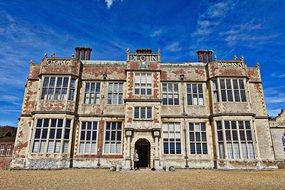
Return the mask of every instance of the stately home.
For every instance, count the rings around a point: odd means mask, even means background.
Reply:
[[[127,50],[126,55],[126,61],[112,61],[90,60],[91,48],[75,48],[76,54],[71,57],[63,58],[45,55],[40,64],[31,63],[26,85],[15,145],[13,160],[11,166],[15,168],[37,169],[42,168],[105,168],[116,166],[127,170],[133,168],[134,153],[136,149],[139,156],[138,166],[159,169],[173,167],[182,168],[254,169],[276,168],[267,112],[264,97],[259,65],[248,67],[244,59],[222,60],[213,59],[211,50],[197,50],[198,62],[187,62],[179,63],[161,62],[160,51],[154,52],[149,49],[139,49],[134,52]]]

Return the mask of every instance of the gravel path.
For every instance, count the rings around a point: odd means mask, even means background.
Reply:
[[[151,189],[155,190],[162,189],[174,189],[172,190],[185,189],[189,190],[196,189],[251,189],[264,189],[268,190],[279,189],[285,189],[285,170],[263,171],[230,171],[208,170],[178,170],[174,172],[155,171],[145,170],[135,171],[113,172],[107,170],[85,169],[71,169],[67,170],[56,170],[12,171],[0,171],[0,190],[19,189],[74,189],[110,189],[114,190],[121,189],[127,190],[128,189]]]

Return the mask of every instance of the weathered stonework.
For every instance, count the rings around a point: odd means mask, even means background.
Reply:
[[[272,139],[274,152],[275,158],[280,168],[284,168],[285,166],[285,111],[283,108],[279,114],[278,116],[274,118],[270,118],[269,122],[270,124],[271,137]]]
[[[106,61],[90,60],[91,48],[76,48],[76,56],[69,58],[45,57],[39,65],[31,64],[28,76],[19,123],[12,164],[12,168],[40,169],[77,167],[75,168],[105,168],[113,166],[128,170],[133,168],[133,161],[135,149],[140,149],[145,155],[140,155],[147,167],[160,169],[172,166],[179,168],[208,168],[231,169],[255,169],[276,168],[273,150],[259,67],[248,67],[243,60],[212,60],[212,51],[206,50],[198,50],[198,63],[160,63],[160,51],[154,53],[148,49],[141,49],[133,53],[127,50],[127,61]],[[250,122],[253,149],[252,158],[230,158],[227,154],[224,159],[220,157],[217,129],[217,124],[221,121],[246,121]],[[227,79],[244,80],[245,101],[221,101],[221,86],[218,87],[220,101],[215,100],[213,82],[221,79]],[[67,77],[75,81],[73,98],[68,97],[71,87],[69,83],[66,87],[67,93],[66,98],[61,99],[43,98],[43,85],[44,77]],[[205,125],[204,154],[191,152],[192,141],[190,135],[190,123],[201,123]],[[176,123],[179,127],[176,145],[179,150],[177,154],[165,153],[165,137],[163,125],[169,123]],[[135,73],[151,73],[151,93],[146,95],[135,93]],[[82,147],[91,146],[91,142],[85,141],[87,137],[82,131],[91,129],[83,126],[83,122],[96,123],[96,143],[96,151],[92,153],[82,153]],[[162,89],[163,83],[177,83],[177,105],[167,105],[162,102],[165,94]],[[47,144],[54,135],[51,129],[55,123],[48,126],[39,122],[44,119],[50,123],[60,118],[64,123],[56,129],[61,130],[55,142],[60,142],[59,146]],[[191,105],[188,101],[190,94],[196,93],[186,88],[188,84],[200,84],[202,97]],[[100,89],[97,95],[98,101],[90,104],[85,102],[86,96],[92,91],[92,98],[95,98],[95,89],[87,90],[87,83],[100,83]],[[122,83],[122,103],[110,104],[111,99],[119,96],[119,91],[113,93],[109,83]],[[108,122],[122,123],[120,136],[116,133],[110,132],[112,138],[106,134]],[[146,118],[134,118],[135,107],[144,108],[151,108],[151,116]],[[48,92],[52,98],[56,91],[62,92],[62,84],[55,79],[54,84],[48,84],[55,90]],[[109,153],[104,151],[107,140],[116,145],[117,152]],[[271,131],[275,127],[279,129],[285,119],[279,115],[275,122],[271,121]],[[273,144],[280,147],[280,134],[272,132]],[[277,160],[284,160],[284,156],[274,148]],[[228,144],[224,143],[226,153],[229,155]],[[44,145],[38,145],[34,143],[39,141]],[[72,123],[65,126],[68,121]],[[36,130],[42,127],[40,132]],[[36,147],[41,146],[43,150]],[[80,147],[84,142],[84,146]]]

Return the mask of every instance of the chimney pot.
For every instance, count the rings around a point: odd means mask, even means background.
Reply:
[[[213,61],[211,60],[213,59],[212,56],[213,51],[211,50],[198,50],[197,52],[198,58],[198,62],[208,63]]]
[[[91,54],[92,49],[90,48],[80,47],[76,47],[75,50],[76,52],[76,56],[75,56],[77,60],[90,60]]]

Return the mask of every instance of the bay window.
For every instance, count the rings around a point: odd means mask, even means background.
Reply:
[[[42,118],[44,119],[38,119],[36,120],[36,124],[33,143],[32,152],[35,153],[68,153],[69,151],[70,136],[71,132],[71,119],[64,119],[60,118],[56,119]]]
[[[217,136],[218,144],[219,156],[222,160],[223,159],[227,157],[229,159],[253,159],[255,158],[254,154],[254,150],[252,132],[250,124],[250,121],[216,121],[217,129]],[[227,151],[227,156],[226,154]]]
[[[42,88],[41,99],[46,100],[74,100],[75,94],[75,86],[76,80],[70,77],[66,76],[67,77],[55,76],[47,76],[43,77],[43,84]]]
[[[223,102],[246,102],[246,96],[244,79],[233,79],[225,78],[221,78],[212,81],[213,101],[216,102],[222,101]],[[221,99],[220,101],[219,97],[220,95]]]

